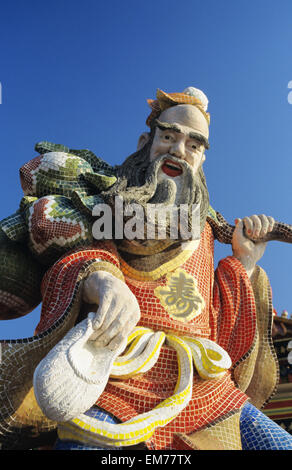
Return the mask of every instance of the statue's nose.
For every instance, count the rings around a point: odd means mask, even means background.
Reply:
[[[171,146],[170,153],[174,156],[178,158],[183,158],[185,153],[185,148],[184,143],[180,141],[181,142],[176,142]]]

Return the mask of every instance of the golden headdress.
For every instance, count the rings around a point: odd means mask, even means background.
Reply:
[[[205,94],[200,90],[196,88],[192,87],[187,87],[183,92],[179,93],[166,93],[159,89],[157,91],[156,100],[148,99],[147,101],[152,110],[146,121],[146,123],[150,128],[152,120],[156,118],[160,113],[169,108],[176,105],[183,104],[188,104],[196,106],[203,114],[207,121],[208,125],[210,125],[210,115],[207,111],[208,105],[208,100]]]

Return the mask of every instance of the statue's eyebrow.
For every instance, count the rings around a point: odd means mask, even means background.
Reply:
[[[166,123],[167,122],[162,122],[157,119],[155,121],[156,126],[163,131],[164,130],[172,130],[178,133],[182,133],[181,129],[174,124]]]
[[[168,130],[172,130],[178,133],[182,133],[181,129],[174,124],[166,123],[167,122],[162,122],[157,119],[156,118],[154,125],[158,127],[161,131]],[[210,147],[208,139],[207,139],[202,135],[193,131],[188,134],[189,137],[194,139],[198,141],[199,143],[204,145],[206,149],[209,149]]]
[[[198,141],[200,143],[204,145],[206,149],[209,149],[210,147],[209,141],[205,137],[198,133],[194,132],[190,132],[189,135],[189,137],[194,139]]]

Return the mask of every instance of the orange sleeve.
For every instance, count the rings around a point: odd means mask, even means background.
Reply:
[[[213,306],[217,315],[217,335],[216,342],[228,352],[232,360],[233,365],[244,358],[253,344],[256,333],[256,305],[252,286],[245,270],[241,262],[231,255],[219,262],[218,267],[215,272]]]
[[[95,243],[93,246],[82,249],[76,250],[62,257],[48,270],[43,279],[41,288],[43,301],[40,321],[36,329],[37,334],[41,333],[49,328],[64,315],[74,301],[82,280],[86,278],[90,272],[102,269],[107,271],[119,278],[124,279],[121,270],[116,248],[113,242],[109,241]]]

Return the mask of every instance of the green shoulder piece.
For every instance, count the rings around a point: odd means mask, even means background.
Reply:
[[[70,153],[69,147],[67,147],[61,144],[57,144],[46,141],[44,141],[37,143],[35,146],[35,151],[39,153],[40,154],[42,154],[50,152],[61,152]]]
[[[82,149],[80,150],[76,149],[72,149],[68,147],[61,144],[55,144],[47,141],[43,141],[36,144],[35,147],[36,152],[42,154],[52,152],[62,152],[72,154],[77,156],[88,162],[91,166],[94,172],[102,172],[105,174],[111,175],[115,174],[115,170],[112,166],[96,155],[91,151],[87,149]]]
[[[101,159],[88,150],[80,150],[72,149],[63,145],[44,141],[36,144],[35,149],[40,155],[36,157],[21,167],[20,171],[21,185],[26,196],[30,196],[41,197],[49,195],[59,195],[71,198],[72,192],[76,191],[84,196],[89,196],[99,193],[112,185],[116,181],[115,168],[109,165]]]
[[[70,153],[71,153],[80,157],[87,161],[92,167],[94,171],[98,173],[102,173],[109,176],[114,175],[115,175],[115,168],[97,156],[92,152],[86,149],[81,150],[71,149],[70,148]]]
[[[21,210],[17,210],[13,215],[7,217],[0,222],[0,227],[7,237],[9,239],[15,242],[26,242],[28,234],[28,230],[24,219],[21,213]]]

